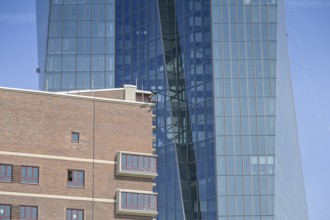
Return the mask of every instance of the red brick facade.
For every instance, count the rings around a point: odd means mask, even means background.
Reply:
[[[0,182],[0,204],[10,204],[13,212],[21,205],[38,206],[38,219],[53,220],[61,220],[66,219],[66,209],[79,209],[84,210],[84,219],[93,219],[97,220],[110,219],[152,219],[152,217],[140,217],[116,215],[116,189],[129,189],[147,191],[152,191],[153,186],[152,179],[133,177],[121,177],[116,175],[116,152],[124,151],[153,154],[152,145],[152,104],[133,101],[117,100],[125,98],[125,90],[104,91],[91,93],[61,94],[28,91],[0,88],[0,164],[8,164],[16,166],[30,166],[39,167],[39,184],[27,184],[11,182]],[[70,169],[84,171],[84,187],[68,187],[68,173]],[[71,141],[71,132],[79,132],[79,142],[75,143]],[[13,213],[11,219],[17,219],[17,213]],[[144,101],[149,101],[149,92]],[[137,98],[142,96],[138,93]],[[106,98],[96,98],[100,96]],[[19,174],[14,172],[14,176]]]

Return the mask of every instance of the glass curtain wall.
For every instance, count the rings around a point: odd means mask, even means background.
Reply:
[[[157,93],[156,116],[156,140],[155,145],[158,157],[157,164],[159,175],[157,179],[158,205],[158,219],[211,219],[216,217],[215,189],[213,113],[212,88],[211,40],[210,29],[210,8],[209,1],[195,1],[179,0],[175,1],[133,0],[124,0],[116,2],[116,87],[125,84],[136,84],[139,89],[147,89]]]
[[[220,220],[234,219],[259,220],[273,219],[274,212],[275,136],[276,59],[277,33],[277,2],[273,0],[229,0],[218,1],[212,0],[212,24],[215,103],[216,142],[218,218]]]
[[[158,155],[157,164],[158,175],[155,188],[158,193],[158,219],[197,219],[244,220],[307,219],[306,202],[291,87],[289,66],[287,54],[284,12],[284,0],[36,0],[37,6],[38,45],[40,74],[40,89],[48,91],[61,91],[121,87],[125,84],[136,85],[138,89],[156,92],[156,104],[154,109],[156,123],[154,147]],[[296,198],[300,201],[293,203]]]
[[[115,45],[115,15],[114,0],[52,0],[50,7],[50,20],[48,38],[45,87],[45,91],[64,91],[69,90],[114,88],[114,77],[115,63],[114,59]]]
[[[285,26],[284,7],[284,0],[278,0],[277,21],[278,19],[277,46],[277,66],[276,105],[276,143],[275,147],[276,153],[276,157],[275,196],[276,194],[274,207],[276,220],[307,220],[308,216],[304,183],[302,164],[300,154],[299,140],[297,127],[291,83],[289,59],[288,60],[287,35]]]
[[[52,0],[36,0],[36,6],[37,28],[38,60],[38,68],[36,71],[39,75],[39,86],[40,90],[45,90],[45,75],[46,63],[47,45],[49,22],[50,7],[51,1]]]
[[[124,84],[128,84],[137,85],[138,89],[148,90],[156,93],[157,102],[154,110],[156,113],[156,128],[155,132],[156,140],[154,143],[158,156],[157,163],[158,176],[156,181],[157,185],[155,189],[158,193],[158,219],[183,219],[183,212],[179,177],[172,122],[172,113],[169,96],[167,77],[164,63],[165,61],[160,24],[157,1],[151,0],[123,0],[121,1],[116,1],[116,78],[115,86],[120,88]]]

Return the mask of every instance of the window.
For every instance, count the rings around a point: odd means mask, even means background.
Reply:
[[[9,205],[4,205],[0,204],[0,219],[3,220],[10,220],[11,218],[10,219],[11,215],[11,206]]]
[[[268,156],[267,158],[268,170],[268,174],[274,174],[274,157],[272,156]]]
[[[118,165],[116,169],[116,175],[127,176],[134,176],[144,178],[153,178],[157,177],[157,169],[156,165],[157,163],[156,156],[149,154],[145,154],[130,152],[117,152],[117,157]]]
[[[0,182],[11,182],[12,180],[12,165],[0,164]]]
[[[37,207],[25,206],[20,206],[20,220],[37,220],[38,218],[38,209]]]
[[[156,161],[155,157],[149,156],[132,155],[126,154],[122,154],[121,162],[122,170],[129,171],[134,171],[148,173],[156,173]]]
[[[157,200],[156,195],[152,194],[133,193],[129,192],[122,192],[121,197],[121,208],[124,209],[134,210],[153,211],[157,211]]]
[[[68,170],[68,186],[73,187],[84,187],[84,171],[70,170]]]
[[[72,132],[71,137],[71,141],[74,143],[79,143],[79,133],[77,132]]]
[[[26,166],[22,166],[21,171],[21,183],[39,184],[39,169],[38,167]]]
[[[84,218],[84,212],[83,210],[75,209],[67,209],[66,214],[66,220],[83,220]]]

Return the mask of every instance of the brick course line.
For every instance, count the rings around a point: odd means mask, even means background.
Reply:
[[[67,196],[58,195],[44,194],[27,193],[15,192],[10,192],[0,191],[0,195],[16,196],[27,197],[43,198],[52,199],[59,199],[68,200],[87,201],[93,201],[93,198],[91,197],[85,197]],[[115,200],[113,199],[98,198],[94,198],[94,201],[98,202],[109,203],[115,203]]]
[[[106,164],[115,165],[116,163],[116,161],[101,160],[95,159],[96,160],[84,158],[69,157],[63,156],[56,156],[52,155],[38,154],[24,153],[18,152],[0,151],[0,155],[15,156],[26,157],[30,157],[46,159],[60,160],[73,161],[80,162],[93,163],[93,162],[101,164]]]

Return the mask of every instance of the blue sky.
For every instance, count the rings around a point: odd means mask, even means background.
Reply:
[[[286,0],[286,14],[289,54],[290,58],[292,79],[301,149],[309,211],[310,220],[330,220],[330,88],[330,0]],[[0,0],[0,86],[38,90],[38,76],[35,70],[38,66],[35,15],[35,0]]]

